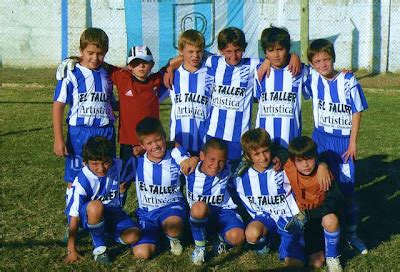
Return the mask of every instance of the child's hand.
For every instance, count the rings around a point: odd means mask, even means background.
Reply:
[[[264,61],[259,67],[257,71],[258,80],[261,81],[265,75],[268,78],[270,74],[271,68],[271,64],[269,60],[267,59],[264,60]]]
[[[330,174],[328,165],[325,163],[321,162],[318,166],[317,171],[317,179],[319,183],[321,191],[328,191],[331,185],[331,176]]]
[[[164,85],[169,89],[172,89],[174,77],[174,72],[173,67],[169,66],[166,68],[166,72],[164,73],[163,80]]]
[[[182,161],[180,165],[181,167],[181,172],[186,176],[193,172],[194,172],[195,169],[199,161],[199,158],[196,156],[194,156]]]
[[[353,160],[353,162],[356,158],[356,144],[353,144],[350,142],[349,146],[345,153],[342,156],[344,163],[347,163],[349,159]]]
[[[76,262],[85,258],[76,251],[70,251],[72,252],[68,252],[68,253],[64,261],[66,262],[64,263],[71,263]]]
[[[57,139],[54,143],[53,150],[54,154],[58,157],[64,157],[69,154],[68,153],[65,143],[63,142],[65,141],[57,141]]]
[[[134,145],[133,148],[133,156],[135,156],[136,157],[141,155],[145,153],[145,150],[139,145]]]
[[[299,57],[295,54],[290,54],[290,60],[288,66],[288,70],[291,72],[292,76],[296,76],[300,72],[301,68],[301,61]]]
[[[280,158],[276,156],[276,158],[275,156],[272,160],[273,166],[273,170],[276,172],[278,172],[282,170],[282,163]]]

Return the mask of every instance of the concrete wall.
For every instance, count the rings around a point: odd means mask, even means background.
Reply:
[[[286,27],[292,36],[292,50],[300,54],[300,0],[263,1],[227,0],[220,1],[202,0],[190,1],[166,0],[160,1],[141,0],[0,0],[0,65],[6,66],[27,67],[54,66],[59,62],[63,55],[78,55],[79,35],[87,25],[103,28],[110,36],[110,50],[107,56],[107,61],[124,66],[128,46],[135,44],[145,44],[150,47],[154,55],[157,67],[163,64],[176,53],[176,40],[180,32],[188,28],[200,29],[204,32],[210,52],[217,52],[216,37],[217,33],[226,26],[237,26],[244,30],[249,44],[247,54],[253,56],[263,56],[259,48],[259,38],[263,29],[271,24]],[[361,1],[339,0],[334,1],[322,0],[310,0],[309,23],[310,39],[327,38],[334,42],[337,54],[336,66],[354,69],[365,69],[384,72],[389,71],[395,72],[400,70],[400,8],[400,0],[373,0]],[[68,19],[68,27],[63,29],[62,18]],[[63,12],[62,2],[68,7],[68,13]],[[67,44],[62,38],[63,34],[68,39]]]

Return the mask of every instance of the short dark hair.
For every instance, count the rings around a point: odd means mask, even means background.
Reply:
[[[84,30],[80,37],[80,50],[84,50],[89,44],[93,44],[100,48],[105,52],[103,53],[107,53],[109,48],[109,39],[107,35],[102,29],[90,27]]]
[[[84,146],[83,151],[83,159],[86,163],[90,160],[95,161],[104,161],[111,160],[114,156],[114,149],[113,144],[111,141],[104,137],[97,136],[97,137],[90,137]]]
[[[241,144],[245,158],[249,161],[250,161],[250,152],[251,150],[255,150],[261,147],[268,147],[270,150],[272,147],[272,142],[270,136],[267,131],[261,128],[254,128],[256,129],[251,129],[245,132],[242,136],[241,140]]]
[[[202,152],[205,154],[207,154],[208,150],[211,148],[217,149],[223,151],[227,157],[228,151],[228,147],[225,141],[219,138],[217,138],[213,137],[213,138],[208,139],[202,148]]]
[[[312,60],[315,55],[321,52],[324,52],[331,56],[333,60],[334,63],[335,61],[335,52],[333,43],[326,39],[318,39],[313,41],[312,41],[307,51],[307,56],[310,63],[312,63]]]
[[[289,158],[293,160],[297,157],[298,158],[317,158],[318,154],[317,151],[317,147],[315,143],[310,137],[306,136],[300,136],[295,138],[289,143],[288,150]]]
[[[280,28],[272,26],[271,27],[264,29],[261,35],[261,46],[265,54],[266,50],[271,48],[276,44],[278,44],[283,47],[289,52],[290,50],[291,43],[290,36],[288,32],[285,28]]]
[[[225,49],[228,45],[230,43],[231,43],[235,46],[236,46],[240,47],[244,52],[247,46],[247,45],[244,32],[240,29],[235,27],[228,27],[219,32],[218,37],[218,49],[221,50]]]
[[[166,137],[166,133],[163,127],[161,122],[158,118],[152,117],[146,117],[143,119],[137,124],[136,129],[136,133],[139,138],[141,138],[148,135],[156,133],[160,135],[165,139]]]

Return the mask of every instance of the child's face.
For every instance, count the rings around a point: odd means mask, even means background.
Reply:
[[[227,158],[226,152],[219,149],[210,147],[205,154],[202,150],[200,153],[200,158],[202,161],[201,167],[200,168],[201,172],[202,172],[209,176],[217,176],[219,172],[220,172],[224,169]]]
[[[204,50],[196,46],[189,44],[185,44],[182,51],[181,50],[180,54],[183,58],[183,63],[185,68],[189,70],[198,68],[201,61],[203,57],[204,51]]]
[[[232,43],[228,43],[228,44],[224,49],[220,50],[222,56],[223,55],[225,58],[226,62],[230,65],[237,65],[242,59],[244,51],[241,47],[233,45]]]
[[[144,135],[146,136],[141,136],[141,142],[140,144],[142,147],[147,153],[147,155],[148,159],[154,162],[158,162],[162,160],[164,158],[166,151],[166,142],[165,137],[157,133],[152,133],[154,134]]]
[[[150,73],[152,68],[154,64],[153,62],[148,62],[144,60],[139,59],[135,59],[130,63],[128,64],[128,68],[134,76],[140,80],[145,81]]]
[[[253,164],[253,168],[260,172],[262,172],[266,170],[269,166],[271,162],[271,153],[269,147],[258,147],[260,148],[250,150],[249,154],[250,160],[251,160]]]
[[[312,174],[315,169],[316,165],[316,159],[314,158],[303,158],[295,157],[294,162],[297,171],[303,175],[308,176]]]
[[[282,68],[287,65],[288,52],[286,48],[277,43],[275,43],[271,48],[267,48],[265,54],[266,54],[266,58],[270,61],[272,67],[275,68]]]
[[[103,177],[106,176],[108,170],[111,168],[112,164],[112,160],[110,157],[109,159],[102,161],[104,160],[88,160],[88,162],[86,164],[87,166],[91,171],[93,173],[97,176],[99,177]]]
[[[311,63],[314,69],[323,76],[329,79],[333,77],[334,75],[334,62],[331,56],[327,53],[322,51],[318,53],[312,58]]]
[[[80,51],[81,57],[81,59],[80,64],[85,67],[91,69],[97,69],[103,64],[105,55],[106,53],[101,48],[94,44],[89,44],[84,49]]]

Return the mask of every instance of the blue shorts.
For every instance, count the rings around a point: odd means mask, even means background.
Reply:
[[[105,207],[103,217],[104,218],[105,228],[106,233],[112,237],[116,242],[120,242],[120,238],[123,231],[133,228],[139,228],[138,224],[133,221],[128,215],[127,213],[120,208],[109,208]],[[87,205],[90,203],[88,202],[81,207],[79,216],[82,227],[89,232],[87,213]]]
[[[210,210],[210,214],[208,218],[207,231],[208,235],[213,236],[218,230],[218,234],[222,237],[225,237],[226,232],[234,228],[244,229],[243,221],[241,217],[235,210],[231,209],[223,209],[220,207],[209,205],[208,206]]]
[[[146,244],[150,244],[159,245],[160,238],[163,232],[162,228],[162,224],[168,217],[173,216],[177,216],[181,218],[184,225],[188,216],[188,211],[186,203],[182,200],[181,202],[175,202],[149,212],[142,209],[137,209],[137,215],[142,235],[141,238],[135,245]]]
[[[231,141],[222,140],[227,144],[228,150],[228,161],[233,160],[241,160],[242,155],[242,151],[241,142]],[[213,137],[206,135],[206,140],[208,140]]]
[[[281,239],[281,243],[279,247],[279,257],[282,261],[287,257],[294,258],[305,262],[306,258],[304,252],[304,247],[301,242],[301,235],[297,234],[291,234],[282,230],[278,229],[276,222],[268,215],[264,216],[257,216],[249,222],[258,221],[264,224],[268,231],[270,236],[271,235],[279,234]]]
[[[114,150],[114,158],[115,156],[115,130],[113,125],[102,127],[97,127],[75,126],[69,126],[68,131],[66,144],[68,152],[67,157],[66,155],[64,180],[68,182],[73,182],[76,176],[83,167],[83,148],[89,138],[97,136],[101,136],[106,138],[113,142]]]
[[[348,150],[349,142],[349,136],[339,136],[333,135],[323,132],[314,129],[312,136],[313,139],[317,145],[318,150],[318,154],[328,163],[329,167],[332,172],[339,187],[344,196],[350,196],[350,197],[354,195],[355,179],[355,163],[351,158],[345,164],[341,156]]]

